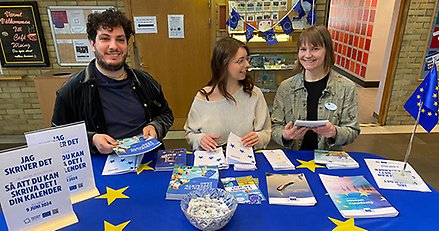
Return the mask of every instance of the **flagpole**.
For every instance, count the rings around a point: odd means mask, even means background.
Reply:
[[[417,117],[414,128],[413,132],[412,132],[408,147],[404,158],[404,163],[403,170],[402,174],[404,174],[406,169],[407,164],[410,153],[411,153],[412,145],[415,133],[416,133],[417,127],[419,123],[419,120],[421,111],[423,104],[422,100],[421,99]]]
[[[316,22],[314,22],[315,15],[314,17],[315,9],[315,0],[313,0],[312,13],[312,20],[311,21],[313,26]]]

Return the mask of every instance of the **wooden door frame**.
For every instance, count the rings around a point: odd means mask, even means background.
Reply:
[[[378,125],[385,125],[386,123],[391,94],[393,88],[393,84],[397,68],[398,58],[393,59],[391,58],[389,62],[387,71],[384,83],[383,92],[380,108],[378,116]],[[401,44],[402,44],[403,37],[407,22],[409,8],[410,6],[411,0],[401,0],[398,15],[397,21],[402,23],[396,23],[396,29],[395,27],[394,37],[392,45],[390,57],[399,57]]]

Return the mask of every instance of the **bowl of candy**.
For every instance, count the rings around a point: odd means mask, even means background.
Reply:
[[[217,189],[214,188],[210,189],[193,191],[184,196],[180,204],[181,209],[190,223],[198,229],[203,230],[218,230],[225,226],[231,219],[237,207],[238,203],[234,195],[222,189]]]

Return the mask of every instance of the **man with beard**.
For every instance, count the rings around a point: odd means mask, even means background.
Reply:
[[[93,13],[88,16],[87,31],[89,41],[96,58],[90,62],[86,68],[73,76],[58,90],[52,120],[52,126],[57,126],[74,122],[85,121],[91,148],[94,153],[108,154],[112,152],[112,148],[115,143],[115,139],[130,137],[141,134],[146,138],[150,136],[160,140],[163,139],[174,120],[172,112],[164,96],[159,83],[155,80],[148,73],[130,68],[125,62],[128,50],[128,41],[132,33],[131,21],[119,11],[112,9],[99,13]]]

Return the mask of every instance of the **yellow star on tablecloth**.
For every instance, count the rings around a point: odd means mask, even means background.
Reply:
[[[128,224],[132,220],[128,220],[130,221],[125,222],[115,226],[115,225],[112,224],[106,221],[104,221],[104,231],[122,231]]]
[[[115,201],[117,199],[119,199],[130,198],[122,193],[128,188],[128,186],[123,188],[117,190],[111,189],[113,188],[106,187],[106,189],[107,193],[99,196],[95,198],[97,198],[101,199],[106,198],[107,200],[107,204],[109,205]]]
[[[296,167],[299,168],[307,168],[313,172],[315,172],[315,168],[323,168],[325,167],[317,164],[315,164],[314,159],[309,161],[297,160],[302,164]]]
[[[145,170],[148,170],[146,171],[150,170],[154,171],[154,168],[150,167],[149,165],[152,161],[152,160],[144,164],[140,164],[139,168],[137,170],[137,174],[139,174]]]
[[[386,200],[382,195],[381,197],[381,201],[386,201]]]
[[[345,221],[341,221],[330,217],[328,217],[333,223],[337,225],[338,226],[334,228],[333,231],[366,231],[368,230],[355,226],[354,222],[354,218],[349,218],[349,219]]]

